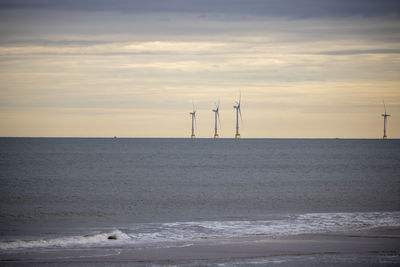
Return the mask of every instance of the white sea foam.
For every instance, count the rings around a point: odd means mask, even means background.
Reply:
[[[100,246],[134,244],[158,243],[174,241],[190,242],[199,239],[230,238],[257,235],[262,235],[268,237],[276,237],[286,235],[294,235],[298,234],[361,230],[376,227],[400,227],[400,212],[369,212],[367,213],[313,213],[283,216],[279,219],[263,220],[214,221],[183,222],[165,223],[157,223],[137,224],[122,231],[116,230],[109,232],[90,235],[71,237],[66,237],[51,239],[44,239],[32,241],[24,241],[18,240],[10,242],[0,242],[0,249],[34,248],[80,246]],[[110,236],[115,237],[116,240],[109,240]]]
[[[287,216],[284,218],[276,220],[254,220],[232,221],[213,221],[191,222],[182,222],[158,224],[152,224],[154,231],[149,232],[145,231],[141,231],[140,227],[134,229],[130,236],[137,242],[154,242],[176,240],[224,238],[258,235],[263,235],[272,237],[286,235],[327,232],[360,230],[377,227],[381,227],[400,226],[400,212],[372,212],[370,213],[315,213]]]
[[[57,247],[79,246],[90,245],[99,245],[117,241],[119,240],[121,241],[125,240],[130,239],[128,235],[118,230],[107,233],[102,233],[90,235],[80,236],[63,237],[51,239],[44,239],[27,241],[19,240],[8,242],[0,242],[0,249],[7,250],[5,249],[34,248]],[[116,238],[114,239],[109,239],[109,237]]]

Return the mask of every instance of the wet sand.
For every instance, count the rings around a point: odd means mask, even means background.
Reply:
[[[357,258],[368,257],[372,259],[379,257],[389,257],[394,265],[400,264],[400,228],[393,229],[377,230],[365,232],[317,234],[308,234],[289,236],[273,239],[262,236],[256,236],[234,239],[196,240],[184,243],[174,242],[144,246],[135,245],[127,246],[80,248],[60,248],[44,249],[32,251],[0,253],[0,265],[11,266],[34,266],[38,265],[59,266],[73,265],[86,266],[90,265],[103,266],[139,265],[208,265],[239,262],[259,261],[271,259],[283,259],[310,256],[318,261],[318,257],[348,257],[357,263]]]

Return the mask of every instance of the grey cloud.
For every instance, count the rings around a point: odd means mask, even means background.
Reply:
[[[14,40],[10,40],[6,38],[0,40],[0,45],[8,45],[19,46],[28,45],[49,46],[70,46],[75,47],[73,46],[81,47],[93,45],[104,44],[111,43],[111,41],[99,40],[94,41],[90,40],[58,40],[40,39],[36,39]]]
[[[160,41],[170,40],[177,41],[197,41],[201,40],[214,41],[235,42],[246,36],[265,36],[260,42],[277,43],[309,42],[324,40],[366,40],[370,42],[383,42],[398,43],[400,36],[400,30],[398,26],[398,20],[392,17],[387,19],[373,18],[320,19],[298,20],[290,20],[282,18],[259,18],[253,17],[239,21],[236,17],[218,15],[219,19],[213,18],[203,19],[198,16],[193,16],[181,14],[143,14],[137,15],[109,13],[80,12],[74,13],[63,11],[51,12],[40,10],[36,10],[26,14],[11,12],[2,17],[0,12],[0,45],[20,45],[29,44],[45,46],[86,46],[117,42],[151,41],[155,40]],[[169,17],[168,21],[161,20]]]
[[[318,53],[318,54],[325,55],[350,55],[369,54],[400,54],[400,49],[366,49],[364,50],[349,50],[329,51],[323,51]]]
[[[368,16],[388,14],[400,14],[400,2],[397,0],[354,0],[350,1],[346,0],[251,0],[244,1],[240,0],[151,0],[144,1],[134,0],[118,0],[114,1],[104,0],[79,0],[81,1],[67,0],[60,1],[52,0],[4,0],[0,2],[0,9],[49,9],[79,11],[108,11],[126,13],[145,13],[160,12],[214,14],[219,13],[223,14],[271,16],[279,16],[299,18],[304,17],[333,17],[361,15],[362,16]]]

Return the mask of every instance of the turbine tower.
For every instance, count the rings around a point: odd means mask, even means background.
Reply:
[[[192,123],[191,134],[191,138],[194,139],[195,137],[194,129],[196,117],[196,111],[193,103],[193,112],[190,112],[190,114],[192,118]]]
[[[211,110],[215,113],[215,126],[214,130],[215,128],[214,139],[215,139],[219,137],[218,132],[218,126],[217,122],[218,120],[220,124],[219,109],[219,103],[218,101],[218,106],[215,102],[216,109]]]
[[[241,103],[241,96],[240,94],[239,102],[236,102],[236,105],[232,107],[235,109],[236,109],[236,130],[235,139],[236,139],[240,138],[239,127],[239,113],[240,115],[241,120],[242,118],[240,105]]]
[[[390,115],[386,113],[386,109],[385,104],[383,101],[384,107],[384,114],[380,115],[384,118],[384,132],[383,139],[386,139],[387,138],[386,131],[386,127],[387,117],[390,116]]]

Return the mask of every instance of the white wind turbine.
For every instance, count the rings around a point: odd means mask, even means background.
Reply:
[[[386,111],[386,107],[384,102],[383,100],[384,108],[384,114],[380,115],[384,118],[384,132],[383,139],[386,139],[387,138],[386,133],[386,127],[387,117],[392,115],[387,114]]]
[[[193,106],[193,110],[194,111],[190,112],[191,118],[192,116],[192,121],[191,136],[192,139],[195,138],[194,128],[195,128],[196,115],[196,111],[193,103],[192,102]]]
[[[241,96],[240,94],[239,102],[236,102],[236,105],[233,106],[234,109],[236,109],[236,130],[235,139],[236,139],[240,138],[239,127],[239,115],[240,113],[240,117],[242,121],[241,108]]]
[[[215,128],[214,139],[215,139],[219,137],[218,132],[218,120],[221,125],[219,114],[219,104],[220,104],[218,101],[218,106],[215,102],[216,109],[211,110],[215,113],[215,126],[214,130]]]

